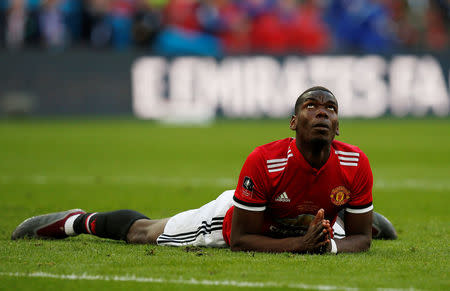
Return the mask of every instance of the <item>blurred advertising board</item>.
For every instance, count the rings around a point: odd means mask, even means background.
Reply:
[[[356,117],[373,118],[385,115],[404,116],[448,116],[450,107],[449,72],[449,56],[443,57],[428,55],[402,55],[384,56],[374,55],[358,56],[334,55],[332,56],[289,56],[281,58],[266,56],[228,57],[221,59],[198,57],[181,57],[170,59],[159,57],[142,57],[136,60],[132,66],[132,107],[136,116],[145,119],[167,120],[174,119],[193,121],[207,120],[218,115],[232,118],[285,117],[291,114],[296,99],[303,90],[315,85],[322,85],[333,91],[338,100],[342,117]]]
[[[89,115],[94,116],[101,115],[112,116],[119,115],[128,116],[132,114],[131,101],[131,84],[130,67],[139,56],[135,54],[88,50],[75,50],[60,52],[56,52],[36,50],[11,51],[0,52],[0,115],[67,116]]]
[[[4,52],[0,54],[0,115],[128,115],[135,114],[138,118],[180,122],[200,122],[220,116],[228,118],[285,118],[292,113],[295,100],[302,91],[314,85],[323,85],[334,92],[339,102],[341,116],[373,118],[387,115],[396,116],[449,116],[450,106],[450,54],[344,55],[290,56],[279,57],[267,56],[228,56],[220,59],[203,57],[183,57],[169,58],[133,53],[83,50],[57,53],[46,53],[35,51],[27,51],[11,53]]]

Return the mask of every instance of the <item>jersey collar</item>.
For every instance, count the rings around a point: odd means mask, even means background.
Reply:
[[[332,159],[334,159],[335,155],[334,149],[332,145],[330,149],[330,154],[325,164],[319,169],[313,168],[306,160],[302,154],[297,147],[295,138],[293,138],[290,144],[289,149],[290,147],[292,154],[293,152],[293,157],[299,164],[302,169],[312,174],[317,175],[324,171],[330,164]]]

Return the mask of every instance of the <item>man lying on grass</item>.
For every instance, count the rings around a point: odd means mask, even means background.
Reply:
[[[12,234],[12,240],[27,237],[48,238],[63,238],[84,233],[127,242],[177,246],[191,245],[213,247],[229,247],[234,251],[314,253],[362,252],[370,248],[372,237],[396,239],[395,229],[384,217],[373,212],[372,197],[373,176],[367,157],[358,147],[334,140],[335,136],[339,134],[338,103],[332,92],[323,87],[312,87],[298,96],[289,128],[296,132],[296,138],[287,138],[257,147],[248,157],[243,166],[236,189],[224,192],[216,199],[198,209],[186,211],[164,219],[151,219],[133,210],[122,210],[99,213],[88,213],[78,209],[32,217],[21,223]]]

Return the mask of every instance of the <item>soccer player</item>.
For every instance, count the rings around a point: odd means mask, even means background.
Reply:
[[[316,253],[361,252],[370,249],[373,231],[379,238],[396,239],[395,229],[384,217],[373,212],[372,195],[373,178],[368,158],[358,147],[334,140],[335,136],[339,134],[338,103],[332,92],[326,88],[317,86],[307,90],[298,97],[289,126],[295,133],[296,138],[287,138],[257,147],[248,157],[244,164],[235,190],[225,191],[216,199],[197,209],[182,212],[169,218],[153,220],[133,210],[122,210],[99,213],[88,213],[78,209],[32,217],[21,223],[12,234],[12,240],[26,237],[49,238],[63,238],[84,233],[128,242],[178,246],[190,245],[216,247],[230,247],[234,251]]]

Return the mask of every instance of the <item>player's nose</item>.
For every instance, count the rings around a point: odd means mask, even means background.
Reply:
[[[318,107],[317,111],[316,112],[316,117],[319,118],[327,118],[329,117],[328,113],[324,107]]]

